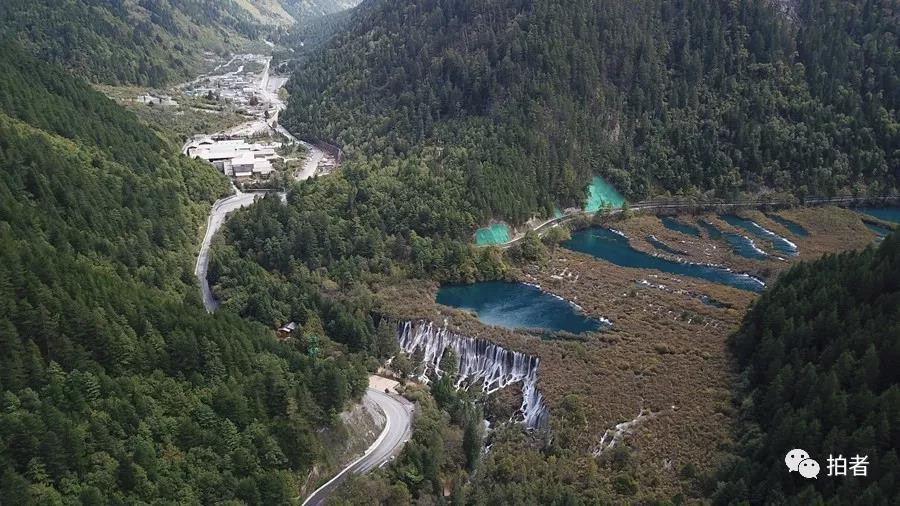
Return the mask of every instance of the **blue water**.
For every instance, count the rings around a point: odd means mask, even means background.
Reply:
[[[670,217],[665,217],[661,219],[664,227],[670,230],[695,237],[700,238],[701,236],[700,230],[696,227],[682,222]]]
[[[437,303],[475,312],[481,322],[510,329],[535,329],[554,332],[564,331],[574,334],[601,330],[609,324],[585,316],[573,305],[533,286],[520,283],[500,282],[482,282],[468,285],[445,285],[440,288],[437,295]]]
[[[883,239],[892,232],[887,228],[870,222],[864,222],[864,225],[876,234],[879,238]]]
[[[588,190],[588,200],[584,208],[586,212],[591,213],[597,212],[604,207],[615,209],[621,208],[624,202],[624,197],[610,184],[603,178],[599,176],[594,176]]]
[[[800,237],[806,237],[810,234],[804,227],[794,222],[782,217],[778,215],[770,214],[771,215],[766,215],[768,218],[780,224],[789,230],[793,235]]]
[[[900,224],[900,207],[882,207],[880,208],[857,208],[856,211],[878,218],[884,221]]]
[[[758,250],[750,239],[741,235],[732,233],[724,233],[718,229],[715,225],[700,219],[699,223],[706,231],[710,239],[714,240],[718,240],[724,237],[730,246],[733,252],[743,257],[756,260],[768,258],[766,254]]]
[[[510,230],[508,225],[503,223],[498,223],[477,230],[475,235],[476,241],[476,245],[480,246],[497,245],[504,244],[510,240]]]
[[[653,236],[648,236],[647,241],[657,249],[675,255],[679,255],[683,256],[685,254],[682,252],[674,249],[667,244]]]
[[[722,232],[716,227],[712,224],[706,221],[700,220],[699,223],[706,231],[710,239],[715,240],[719,240],[722,236]]]
[[[747,275],[735,273],[723,268],[672,261],[641,252],[631,247],[627,239],[604,228],[593,227],[576,232],[564,245],[568,249],[592,255],[622,267],[652,269],[673,274],[697,278],[734,287],[739,289],[757,292],[761,292],[765,286],[762,282]]]
[[[756,260],[766,259],[768,255],[755,245],[754,241],[748,237],[738,234],[727,232],[722,234],[730,246],[733,252],[745,258]]]
[[[768,241],[779,251],[790,256],[797,256],[799,252],[796,244],[784,238],[754,222],[754,221],[745,219],[735,215],[726,215],[721,218],[732,226],[745,229],[757,237]]]
[[[705,295],[701,295],[700,299],[705,305],[721,309],[733,307],[730,304],[724,303],[715,299]]]

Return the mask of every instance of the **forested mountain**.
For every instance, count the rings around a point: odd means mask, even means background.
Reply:
[[[203,51],[227,52],[248,39],[256,39],[260,36],[261,23],[252,13],[231,0],[4,0],[0,5],[0,36],[18,40],[42,60],[60,64],[91,81],[112,84],[136,84],[156,86],[197,73]],[[247,6],[253,1],[241,0]]]
[[[292,25],[295,21],[288,9],[287,10],[280,0],[233,0],[236,4],[251,14],[256,19],[262,23],[267,25],[288,26]]]
[[[896,188],[900,163],[900,132],[897,115],[900,73],[900,17],[892,0],[800,0],[787,15],[781,4],[764,0],[638,0],[503,0],[492,2],[473,0],[376,0],[357,7],[346,30],[297,70],[289,86],[291,101],[283,122],[297,134],[339,144],[350,160],[380,154],[434,159],[450,180],[462,178],[471,202],[483,217],[501,216],[520,222],[535,213],[548,214],[554,204],[579,205],[591,174],[604,174],[632,200],[664,192],[714,192],[720,196],[788,189],[796,194],[830,194],[846,189],[879,193]]]
[[[159,502],[201,504],[241,501],[247,504],[284,504],[295,496],[310,467],[323,456],[317,430],[331,423],[345,401],[364,390],[366,374],[359,358],[323,346],[319,358],[275,340],[272,330],[225,313],[209,315],[203,309],[192,273],[195,251],[210,203],[227,190],[227,183],[211,166],[187,160],[128,113],[80,81],[7,45],[0,47],[0,449],[0,504],[110,504]]]
[[[877,249],[826,257],[812,263],[798,265],[788,272],[755,305],[730,343],[741,371],[741,413],[737,454],[720,478],[719,503],[749,501],[754,504],[896,504],[900,494],[898,449],[900,445],[900,328],[900,234],[894,233]],[[782,466],[786,451],[796,448],[805,449],[823,468],[817,480],[806,480]],[[866,476],[828,476],[828,456],[850,458],[867,455]]]
[[[360,0],[281,0],[287,10],[297,13],[300,20],[308,20],[315,17],[336,13],[354,7],[360,3]]]
[[[298,23],[306,25],[319,23],[318,18],[352,8],[358,4],[360,0],[233,0],[240,6],[252,14],[259,20],[266,24],[274,24],[286,26]]]
[[[429,167],[414,160],[389,166],[384,174],[372,174],[363,168],[345,168],[327,177],[305,181],[294,188],[283,205],[275,199],[263,201],[230,219],[224,231],[226,244],[215,246],[209,276],[226,309],[268,323],[292,319],[314,328],[320,319],[328,333],[354,350],[365,350],[377,356],[396,347],[395,336],[387,336],[392,346],[377,341],[371,315],[373,310],[369,287],[379,282],[412,277],[470,282],[481,279],[497,279],[503,276],[504,262],[498,250],[479,249],[469,243],[468,236],[477,223],[458,184],[448,184]]]

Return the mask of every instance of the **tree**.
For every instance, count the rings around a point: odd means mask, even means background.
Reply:
[[[546,249],[537,233],[532,230],[528,230],[522,239],[519,244],[519,249],[522,259],[529,261],[540,261],[546,256]]]
[[[405,379],[410,377],[414,370],[415,366],[404,353],[400,353],[394,357],[391,363],[392,368],[398,373],[401,379]]]
[[[463,440],[463,451],[466,457],[466,464],[468,471],[474,471],[477,465],[481,455],[483,445],[482,426],[481,419],[476,416],[470,416],[465,425]]]
[[[571,232],[567,226],[561,225],[550,228],[543,237],[543,241],[546,245],[555,246],[567,241],[571,239]]]

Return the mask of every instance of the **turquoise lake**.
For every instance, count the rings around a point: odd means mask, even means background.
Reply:
[[[475,235],[476,245],[481,246],[498,245],[506,243],[510,240],[510,230],[508,224],[498,223],[484,228],[478,229]]]
[[[710,239],[715,240],[719,240],[722,236],[722,232],[716,227],[712,224],[706,221],[701,220],[699,223],[706,231]]]
[[[746,274],[737,273],[718,267],[672,261],[641,252],[631,247],[627,239],[605,228],[592,227],[577,232],[563,245],[568,249],[589,254],[623,267],[651,269],[673,274],[692,277],[749,291],[761,292],[765,286],[763,282]]]
[[[755,246],[754,242],[749,238],[738,234],[730,233],[724,233],[718,229],[715,225],[700,219],[699,223],[706,231],[710,239],[717,240],[724,238],[731,248],[733,252],[746,258],[758,260],[767,258],[766,253]]]
[[[646,240],[653,246],[657,249],[664,252],[674,255],[682,256],[685,254],[680,251],[673,248],[664,242],[660,240],[654,236],[648,236]]]
[[[585,206],[585,211],[591,213],[596,212],[605,206],[614,209],[621,208],[624,202],[624,197],[610,184],[603,178],[599,176],[594,176],[591,183],[588,188],[588,200]]]
[[[881,208],[856,208],[855,210],[862,213],[870,215],[885,221],[897,224],[900,224],[900,207],[883,207]]]
[[[809,236],[809,232],[802,226],[794,222],[782,217],[778,215],[770,214],[772,215],[767,215],[768,218],[781,225],[788,229],[791,233],[798,237],[805,237]]]
[[[523,329],[556,332],[562,331],[577,334],[601,330],[608,327],[608,323],[585,316],[572,304],[536,287],[522,283],[500,282],[482,282],[466,285],[445,285],[440,288],[437,295],[437,303],[474,312],[482,323],[512,329]]]
[[[700,229],[694,226],[683,222],[671,217],[665,217],[661,220],[665,228],[687,235],[699,238],[701,237]]]
[[[870,230],[875,233],[878,237],[882,239],[886,237],[890,234],[891,230],[885,227],[869,222],[864,222],[864,225]]]
[[[742,228],[759,238],[767,241],[779,251],[789,256],[797,256],[799,252],[796,244],[772,231],[765,228],[753,221],[745,219],[735,215],[726,215],[721,218],[731,225],[738,228]]]

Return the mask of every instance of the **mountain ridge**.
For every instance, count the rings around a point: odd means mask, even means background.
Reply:
[[[295,23],[295,17],[324,14],[351,5],[353,0],[318,0],[302,3],[274,0],[128,0],[114,2],[99,0],[73,0],[61,3],[55,0],[10,0],[0,3],[0,39],[17,40],[23,47],[43,60],[58,64],[91,82],[109,84],[132,84],[157,87],[201,73],[207,51],[222,55],[245,50],[256,42],[263,49],[262,38],[283,31]]]
[[[896,78],[896,52],[876,52],[869,35],[895,39],[899,21],[886,5],[875,0],[859,0],[866,7],[857,11],[837,2],[797,4],[798,23],[785,17],[779,4],[763,0],[728,2],[636,2],[564,0],[545,2],[510,0],[486,4],[472,0],[432,0],[412,3],[383,0],[358,7],[346,28],[299,68],[288,86],[292,98],[283,120],[295,133],[342,145],[347,156],[418,156],[433,148],[449,154],[460,147],[465,159],[442,158],[445,166],[461,170],[484,218],[501,217],[520,223],[537,214],[550,215],[554,205],[579,207],[592,174],[603,174],[632,201],[665,193],[726,196],[786,191],[799,195],[855,190],[889,191],[897,185],[897,102],[890,81]],[[842,66],[804,49],[818,40],[833,46]],[[873,88],[857,79],[869,61],[877,67]],[[837,28],[842,36],[822,40]]]

